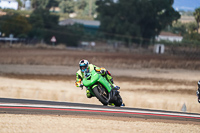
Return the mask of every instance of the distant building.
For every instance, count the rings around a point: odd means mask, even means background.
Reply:
[[[90,27],[94,27],[99,28],[100,24],[100,21],[93,20],[89,20],[75,19],[65,19],[67,20],[63,20],[59,22],[59,25],[64,25],[62,26],[67,25],[72,25],[76,23],[78,24],[82,24],[87,27],[87,26]]]
[[[18,8],[18,2],[14,0],[0,0],[0,8],[5,9],[12,9],[17,10]]]
[[[159,41],[164,40],[174,42],[172,41],[177,41],[178,42],[182,41],[183,37],[180,35],[175,34],[168,32],[161,32],[159,36],[156,37],[156,40]]]
[[[67,25],[82,24],[84,26],[85,30],[85,32],[93,34],[95,34],[97,30],[98,30],[100,25],[100,21],[93,20],[89,20],[75,19],[65,19],[67,20],[63,20],[59,22],[59,25],[63,26]]]
[[[59,25],[63,26],[68,25],[78,24],[82,24],[87,32],[88,32],[88,31],[92,33],[97,31],[99,29],[100,25],[100,21],[94,20],[90,20],[74,19],[65,19],[67,20],[63,20],[59,22]],[[159,36],[156,37],[157,42],[158,41],[163,40],[173,41],[171,42],[175,41],[179,42],[182,41],[183,37],[180,35],[175,34],[168,32],[161,32]]]

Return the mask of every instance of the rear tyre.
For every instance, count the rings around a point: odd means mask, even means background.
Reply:
[[[105,88],[101,87],[99,85],[97,86],[94,88],[93,87],[93,91],[98,100],[104,105],[106,105],[104,106],[108,105],[108,102],[110,98],[110,96],[108,92]]]

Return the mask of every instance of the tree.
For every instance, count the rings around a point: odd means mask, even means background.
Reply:
[[[198,25],[197,27],[197,23],[193,22],[188,23],[186,24],[187,34],[184,35],[184,40],[195,41],[200,41],[200,35],[196,32]]]
[[[197,23],[197,34],[198,32],[200,20],[200,8],[196,8],[194,13],[193,14]]]
[[[178,22],[174,22],[171,27],[169,25],[170,28],[171,29],[166,31],[172,32],[176,34],[180,34],[180,35],[184,36],[187,32],[186,24],[182,23],[179,21]]]
[[[74,8],[75,4],[73,0],[61,0],[60,4],[59,2],[59,7],[62,13],[73,13],[74,12]]]
[[[31,4],[34,9],[39,8],[44,8],[45,9],[49,2],[49,0],[31,0]]]
[[[87,2],[84,0],[77,0],[77,5],[78,9],[84,10],[87,5]]]
[[[95,0],[85,0],[86,4],[87,2],[86,6],[83,11],[83,15],[87,15],[87,16],[91,17],[96,13],[95,9],[96,10]]]
[[[96,9],[97,5],[96,7],[95,2],[97,0],[76,0],[75,2],[74,11],[77,15],[78,16],[82,18],[93,19],[95,14],[96,14]]]
[[[21,0],[17,0],[18,4],[19,9],[20,8],[24,5],[22,5],[22,1]]]
[[[81,38],[83,34],[83,27],[75,25],[73,26],[59,26],[58,24],[59,16],[50,14],[49,10],[41,8],[36,8],[30,16],[29,21],[32,25],[33,28],[32,29],[29,33],[29,38],[33,38],[37,40],[42,40],[42,38],[45,42],[46,43],[50,44],[51,43],[50,40],[52,36],[55,36],[57,41],[57,43],[61,43],[69,45],[74,46],[78,45],[78,42]]]
[[[45,29],[52,29],[56,26],[58,25],[59,16],[55,15],[51,15],[49,11],[49,10],[41,8],[38,8],[33,11],[33,12],[30,16],[29,21],[32,25],[33,28],[29,35],[31,37],[35,37],[39,39],[42,39],[45,35]]]
[[[57,0],[31,0],[31,2],[32,8],[37,9],[35,8],[49,9],[52,7],[58,6],[59,1]]]
[[[4,32],[6,36],[9,36],[9,34],[13,34],[16,38],[17,37],[23,34],[27,34],[31,29],[32,28],[30,23],[28,21],[26,17],[19,14],[12,14],[5,16],[1,17],[1,31],[3,34]]]
[[[195,33],[197,28],[197,23],[193,22],[192,22],[185,24],[186,26],[186,28],[188,32],[188,34],[193,33]]]
[[[96,5],[98,6],[97,10],[98,14],[98,18],[101,22],[101,24],[100,29],[104,32],[108,33],[114,37],[118,34],[125,36],[125,40],[130,41],[130,40],[139,43],[144,44],[144,46],[150,42],[150,40],[155,38],[161,31],[163,29],[167,26],[172,24],[173,21],[178,19],[180,18],[180,14],[176,11],[174,10],[172,6],[174,1],[172,0],[137,0],[119,0],[115,2],[116,1],[110,0],[97,0]]]

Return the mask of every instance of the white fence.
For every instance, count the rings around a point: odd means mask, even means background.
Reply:
[[[0,37],[0,41],[18,41],[19,39],[20,38],[16,38],[4,37]]]

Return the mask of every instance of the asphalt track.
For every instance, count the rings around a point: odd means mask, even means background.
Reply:
[[[48,114],[65,115],[88,115],[101,116],[122,117],[136,118],[149,119],[157,119],[172,120],[187,121],[191,121],[200,122],[200,114],[194,113],[177,112],[160,110],[140,109],[139,108],[117,107],[110,106],[96,105],[87,104],[75,103],[64,102],[46,101],[20,99],[0,98],[0,114],[45,114],[50,115]]]

